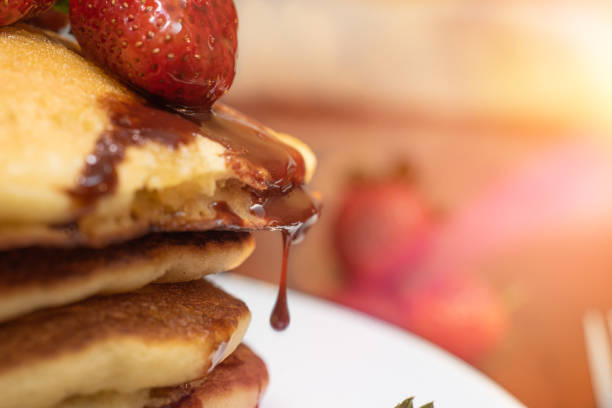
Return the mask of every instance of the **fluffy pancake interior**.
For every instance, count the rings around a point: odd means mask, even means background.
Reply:
[[[165,283],[187,281],[201,278],[205,275],[230,270],[242,263],[254,250],[254,240],[249,233],[211,231],[202,233],[151,234],[136,240],[100,249],[77,248],[65,249],[31,248],[0,252],[0,321],[4,321],[37,309],[68,304],[94,295],[126,292],[140,288],[151,282]]]
[[[138,97],[74,51],[37,30],[19,25],[0,29],[0,105],[0,246],[5,248],[39,243],[50,244],[74,243],[75,236],[56,229],[57,224],[78,220],[78,231],[82,236],[81,241],[94,245],[103,245],[111,241],[139,235],[162,216],[186,213],[189,221],[216,221],[216,212],[209,207],[214,202],[225,201],[231,209],[256,228],[262,223],[249,212],[250,196],[243,187],[253,181],[237,173],[225,158],[226,147],[200,134],[192,142],[173,148],[159,143],[149,142],[127,148],[123,159],[117,166],[117,189],[103,198],[87,214],[83,214],[68,192],[77,184],[88,156],[105,130],[110,126],[111,114],[100,101],[109,97],[128,102],[141,101]],[[289,136],[276,133],[266,128],[271,140],[293,148],[303,157],[306,169],[306,182],[316,167],[314,155],[304,144]],[[229,116],[239,115],[229,109]]]
[[[133,393],[103,393],[92,396],[83,396],[70,398],[52,408],[163,408],[171,405],[175,408],[252,408],[257,405],[268,384],[268,373],[264,362],[246,346],[241,344],[237,349],[204,378],[190,383],[174,387],[140,390]]]
[[[72,305],[38,311],[0,325],[0,383],[1,407],[6,408],[23,407],[26,400],[29,408],[40,408],[52,406],[71,396],[95,394],[106,391],[131,393],[142,389],[178,385],[201,377],[230,354],[240,343],[250,320],[250,314],[245,304],[203,280],[189,282],[147,286],[135,292],[88,299]]]

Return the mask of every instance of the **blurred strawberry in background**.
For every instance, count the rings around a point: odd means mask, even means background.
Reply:
[[[332,297],[338,302],[407,329],[439,345],[467,361],[474,362],[490,351],[500,342],[507,328],[507,312],[498,294],[487,283],[467,274],[460,274],[451,269],[444,273],[428,273],[424,268],[441,221],[416,183],[409,177],[393,174],[389,177],[361,179],[349,185],[341,202],[334,225],[334,240],[337,253],[345,278],[345,285]]]
[[[492,350],[499,344],[507,330],[508,322],[507,310],[500,296],[485,282],[467,275],[451,274],[442,274],[434,276],[426,276],[421,280],[410,281],[400,292],[398,296],[401,313],[401,326],[435,343],[468,362],[475,362]]]
[[[360,285],[349,284],[335,294],[333,300],[406,329],[434,343],[470,363],[475,363],[492,351],[501,342],[508,330],[509,320],[508,309],[499,293],[484,281],[471,276],[450,273],[446,274],[427,275],[421,273],[408,277],[405,283],[388,290]]]
[[[612,309],[612,159],[610,102],[612,98],[612,31],[610,2],[568,1],[447,2],[357,1],[310,2],[241,1],[242,12],[257,17],[243,20],[242,36],[253,47],[243,47],[250,55],[241,54],[242,67],[250,73],[241,77],[229,96],[263,113],[262,98],[267,98],[270,123],[303,136],[317,151],[320,165],[313,184],[324,193],[326,210],[309,240],[295,251],[292,286],[317,295],[333,296],[337,301],[411,330],[466,358],[528,405],[539,407],[595,407],[587,366],[581,320],[586,308]],[[398,154],[407,155],[419,173],[420,187],[410,186],[424,207],[430,229],[421,253],[406,257],[413,245],[388,245],[378,234],[394,236],[380,226],[361,235],[354,225],[360,222],[400,229],[404,216],[383,218],[395,210],[367,212],[362,202],[387,209],[391,194],[384,193],[395,177],[372,180],[368,187],[344,186],[338,175],[355,166],[383,171]],[[279,251],[275,240],[259,263],[260,275],[275,282],[276,276],[269,273],[269,257]],[[427,205],[430,200],[445,210],[443,220]],[[380,190],[379,199],[357,192]],[[497,331],[507,332],[496,349]],[[378,86],[363,87],[376,77]],[[359,220],[373,215],[371,222]]]
[[[398,276],[408,272],[412,265],[416,264],[426,249],[432,227],[432,218],[423,196],[409,177],[394,177],[388,179],[374,180],[359,180],[348,188],[342,200],[334,228],[334,236],[337,253],[346,274],[353,283],[379,287],[393,285]]]

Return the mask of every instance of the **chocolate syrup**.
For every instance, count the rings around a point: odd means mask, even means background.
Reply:
[[[272,192],[265,196],[258,195],[253,199],[254,203],[251,207],[251,213],[267,220],[266,228],[281,231],[283,244],[281,274],[277,299],[270,318],[270,324],[276,330],[283,330],[289,325],[290,319],[287,302],[287,274],[289,254],[292,244],[300,242],[307,230],[317,221],[320,209],[320,203],[309,192],[304,186],[300,186],[283,195]]]
[[[283,231],[283,260],[277,301],[270,319],[271,325],[278,330],[286,328],[289,322],[286,294],[288,257],[291,245],[301,239],[305,231],[317,220],[320,204],[304,187],[305,175],[305,165],[302,155],[290,146],[280,141],[261,125],[218,102],[209,112],[189,112],[175,113],[137,101],[129,102],[110,99],[101,102],[110,112],[110,126],[99,138],[93,152],[89,154],[77,185],[70,193],[80,205],[89,206],[105,195],[112,193],[117,186],[117,167],[125,156],[126,149],[130,146],[153,142],[167,146],[173,149],[192,142],[199,134],[223,145],[226,149],[225,158],[228,165],[239,178],[248,184],[252,202],[250,209],[252,214],[264,220],[266,229]],[[214,229],[246,230],[244,220],[230,209],[226,202],[216,202],[210,205],[217,217]]]
[[[239,177],[250,181],[256,191],[262,195],[284,193],[304,183],[305,167],[302,156],[296,150],[273,137],[264,127],[222,104],[217,104],[210,112],[190,113],[188,117],[137,101],[126,102],[113,99],[105,99],[101,103],[110,113],[110,125],[99,138],[93,151],[87,157],[85,166],[75,188],[69,192],[82,203],[91,203],[105,195],[113,192],[117,184],[117,167],[124,157],[126,148],[132,145],[139,145],[151,141],[174,148],[194,140],[197,133],[223,145],[227,150],[225,155],[229,165]]]
[[[288,327],[290,320],[290,318],[287,301],[287,272],[288,258],[292,242],[291,234],[287,230],[283,230],[282,233],[283,248],[282,255],[282,261],[281,274],[279,282],[279,288],[276,302],[270,317],[270,323],[273,328],[278,331],[282,331]]]
[[[273,136],[261,125],[253,120],[222,104],[216,103],[210,112],[192,114],[188,115],[200,121],[203,134],[210,139],[222,144],[227,150],[226,159],[235,173],[242,177],[253,180],[257,186],[257,190],[263,193],[276,190],[287,191],[304,183],[305,167],[303,159],[300,153],[291,147],[279,141]]]
[[[118,184],[116,167],[124,159],[126,148],[132,145],[141,145],[149,141],[165,145],[174,148],[191,142],[199,131],[199,126],[177,114],[159,109],[142,103],[126,102],[108,98],[101,103],[111,112],[110,119],[110,127],[99,138],[92,152],[87,156],[85,165],[76,187],[68,192],[81,204],[92,204],[105,195],[113,192]]]
[[[289,221],[284,224],[277,224],[276,228],[280,228],[282,232],[282,239],[283,245],[281,274],[277,299],[270,318],[271,326],[276,330],[284,330],[289,324],[290,318],[287,301],[287,278],[288,260],[290,251],[292,244],[297,243],[301,240],[308,229],[317,221],[320,208],[319,202],[311,197],[305,189],[301,187],[294,190],[287,196],[277,197],[269,201],[262,207],[258,207],[258,211],[265,211],[269,220],[274,223],[278,222]],[[301,205],[290,206],[292,197],[299,197],[299,202]]]

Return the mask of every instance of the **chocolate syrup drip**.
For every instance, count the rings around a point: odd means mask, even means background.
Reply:
[[[224,146],[227,150],[225,157],[228,165],[239,178],[249,184],[252,199],[251,214],[265,220],[265,229],[281,230],[283,235],[283,258],[278,297],[270,319],[271,325],[280,331],[289,325],[289,314],[287,306],[287,265],[291,245],[299,241],[307,229],[317,221],[320,205],[304,187],[305,165],[302,155],[296,150],[272,136],[266,128],[222,104],[216,104],[210,112],[187,112],[175,113],[140,102],[126,102],[109,99],[102,102],[110,113],[111,125],[99,138],[93,152],[89,154],[77,186],[69,192],[81,205],[91,205],[104,196],[113,192],[117,186],[117,167],[125,156],[126,149],[130,146],[143,144],[150,141],[174,148],[191,142],[200,134]],[[217,229],[245,230],[244,220],[232,211],[225,202],[216,202],[211,205],[218,219],[213,226]]]
[[[258,191],[287,191],[304,183],[305,171],[305,166],[302,155],[290,146],[279,141],[273,136],[261,125],[255,121],[222,104],[217,103],[213,107],[211,112],[195,113],[187,114],[201,123],[203,135],[221,144],[229,151],[225,154],[231,168],[239,175],[255,181],[258,186]]]
[[[270,317],[270,323],[273,328],[278,331],[281,331],[287,328],[290,322],[290,318],[287,300],[287,274],[288,258],[292,242],[291,234],[286,230],[282,230],[282,237],[283,245],[281,275],[279,282],[279,288],[276,302]]]
[[[317,221],[320,209],[320,203],[301,185],[285,195],[270,195],[266,197],[258,196],[251,208],[254,214],[267,220],[267,228],[281,230],[283,244],[281,274],[279,282],[279,289],[276,302],[270,317],[270,324],[276,330],[283,330],[288,327],[290,320],[287,301],[287,275],[289,254],[292,244],[300,242],[306,231]]]
[[[91,204],[115,190],[118,181],[116,167],[124,159],[126,148],[132,145],[141,145],[146,142],[151,141],[174,148],[192,142],[199,130],[199,126],[177,114],[139,103],[127,102],[111,99],[107,99],[103,103],[111,113],[110,120],[112,125],[100,136],[93,151],[87,156],[85,165],[76,187],[68,192],[81,204]]]

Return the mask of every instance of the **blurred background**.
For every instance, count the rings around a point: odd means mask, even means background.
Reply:
[[[324,0],[236,0],[240,19],[239,70],[234,87],[225,100],[274,128],[292,134],[310,144],[320,161],[312,186],[324,195],[324,209],[319,223],[291,253],[289,286],[355,308],[390,322],[442,346],[487,374],[530,407],[594,407],[583,336],[582,318],[587,309],[608,310],[612,305],[612,7],[608,1]],[[259,233],[257,251],[238,272],[274,282],[279,278],[281,250],[280,234]]]

